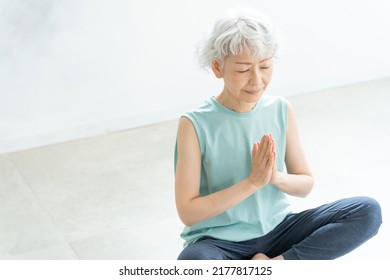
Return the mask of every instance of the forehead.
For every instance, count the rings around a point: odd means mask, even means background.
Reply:
[[[247,55],[239,54],[237,55],[231,55],[226,57],[225,59],[225,63],[242,64],[249,64],[260,63],[264,63],[268,61],[271,61],[271,57],[259,57],[251,55]]]
[[[262,63],[270,60],[272,58],[270,57],[264,57],[254,56],[252,52],[250,50],[246,49],[240,53],[236,55],[230,55],[226,57],[225,58],[225,62],[229,62],[239,64],[245,64]]]

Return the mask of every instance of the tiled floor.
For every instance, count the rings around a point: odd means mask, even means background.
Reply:
[[[182,226],[176,214],[173,187],[173,153],[177,124],[177,120],[107,135],[17,152],[0,155],[0,259],[175,259],[180,251],[182,242],[179,236]],[[388,259],[390,248],[390,229],[386,221],[390,211],[389,207],[390,131],[390,78],[315,93],[289,97],[296,111],[303,144],[316,179],[315,188],[311,195],[304,199],[291,198],[292,205],[297,211],[346,196],[367,195],[374,197],[381,203],[384,222],[377,236],[343,259]]]

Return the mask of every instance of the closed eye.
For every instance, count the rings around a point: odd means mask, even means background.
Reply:
[[[237,71],[239,73],[244,73],[249,71],[249,69],[245,70]]]

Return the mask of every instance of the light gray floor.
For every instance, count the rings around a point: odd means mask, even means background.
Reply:
[[[174,121],[97,137],[13,153],[0,155],[0,259],[175,259],[180,251],[182,242],[179,236],[182,226],[176,214],[173,187],[173,151],[178,123]],[[343,259],[388,259],[387,253],[390,248],[390,231],[386,220],[389,214],[390,130],[390,78],[315,93],[296,96],[288,98],[295,108],[304,147],[316,179],[315,188],[311,195],[304,199],[291,198],[292,205],[296,211],[348,196],[367,195],[374,197],[381,203],[384,222],[378,235]]]

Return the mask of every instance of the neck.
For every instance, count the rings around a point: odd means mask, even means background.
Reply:
[[[229,109],[236,112],[242,113],[251,112],[256,105],[256,101],[255,103],[250,103],[244,102],[238,99],[231,96],[227,93],[226,92],[222,92],[215,98],[217,101]]]

